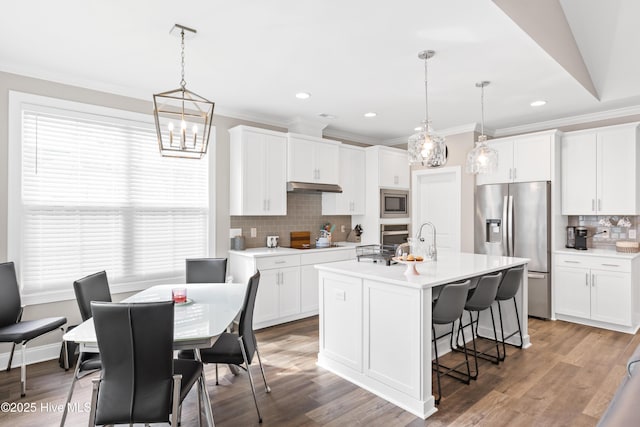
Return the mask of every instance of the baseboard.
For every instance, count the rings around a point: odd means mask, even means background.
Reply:
[[[60,354],[61,343],[53,343],[51,344],[31,347],[27,344],[26,357],[26,361],[27,365],[58,359]],[[12,362],[12,368],[18,368],[22,365],[21,345],[17,343]],[[5,370],[9,358],[10,352],[0,353],[0,369]]]

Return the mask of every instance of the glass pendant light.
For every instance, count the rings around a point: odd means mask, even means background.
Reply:
[[[426,115],[421,129],[415,134],[409,137],[408,144],[409,165],[423,165],[429,167],[436,167],[443,166],[447,160],[447,150],[444,137],[438,135],[433,131],[429,117],[428,108],[427,61],[436,54],[433,50],[427,50],[419,53],[418,57],[424,60],[425,72],[425,109]]]
[[[484,81],[476,83],[476,87],[481,88],[481,135],[479,136],[474,148],[468,153],[465,168],[465,172],[472,174],[484,174],[493,172],[497,169],[498,161],[498,154],[496,150],[488,146],[487,141],[487,137],[484,133],[484,87],[489,85],[490,81]]]

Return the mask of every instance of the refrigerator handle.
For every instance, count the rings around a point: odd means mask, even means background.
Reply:
[[[513,230],[513,214],[514,216],[513,207],[513,196],[508,196],[508,203],[507,224],[508,232],[507,230],[508,236],[507,242],[508,248],[508,253],[507,251],[508,256],[514,256],[514,246],[513,237],[514,239]]]
[[[502,225],[501,223],[502,229],[502,246],[504,256],[509,256],[509,248],[508,217],[508,205],[507,201],[509,196],[504,196],[503,200],[503,204]]]

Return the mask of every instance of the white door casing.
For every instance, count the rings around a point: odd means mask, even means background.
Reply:
[[[428,221],[435,225],[437,233],[437,249],[450,251],[461,252],[461,166],[454,166],[437,169],[426,169],[416,170],[412,172],[411,208],[412,232],[414,236],[418,233],[420,225]],[[426,227],[423,234],[426,239],[431,238]]]

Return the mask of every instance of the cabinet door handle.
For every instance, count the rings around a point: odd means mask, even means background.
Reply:
[[[600,265],[603,265],[601,266],[614,267],[620,267],[620,265],[612,264],[604,263]]]
[[[595,211],[595,199],[592,199],[592,211]]]
[[[585,284],[588,288],[589,284],[589,273],[585,273]]]
[[[592,274],[591,277],[592,288],[593,287],[597,286],[596,285],[596,276]]]
[[[394,184],[399,184],[399,176],[395,175],[394,178]]]
[[[512,178],[512,168],[509,168],[509,180],[513,179]]]
[[[514,168],[513,171],[513,179],[515,180],[517,177],[517,168]]]
[[[566,263],[579,264],[581,263],[578,261],[568,260],[563,261]]]
[[[270,211],[270,199],[267,199],[267,210]]]
[[[599,212],[602,208],[601,207],[601,199],[598,198],[598,204],[597,202],[598,210]]]

